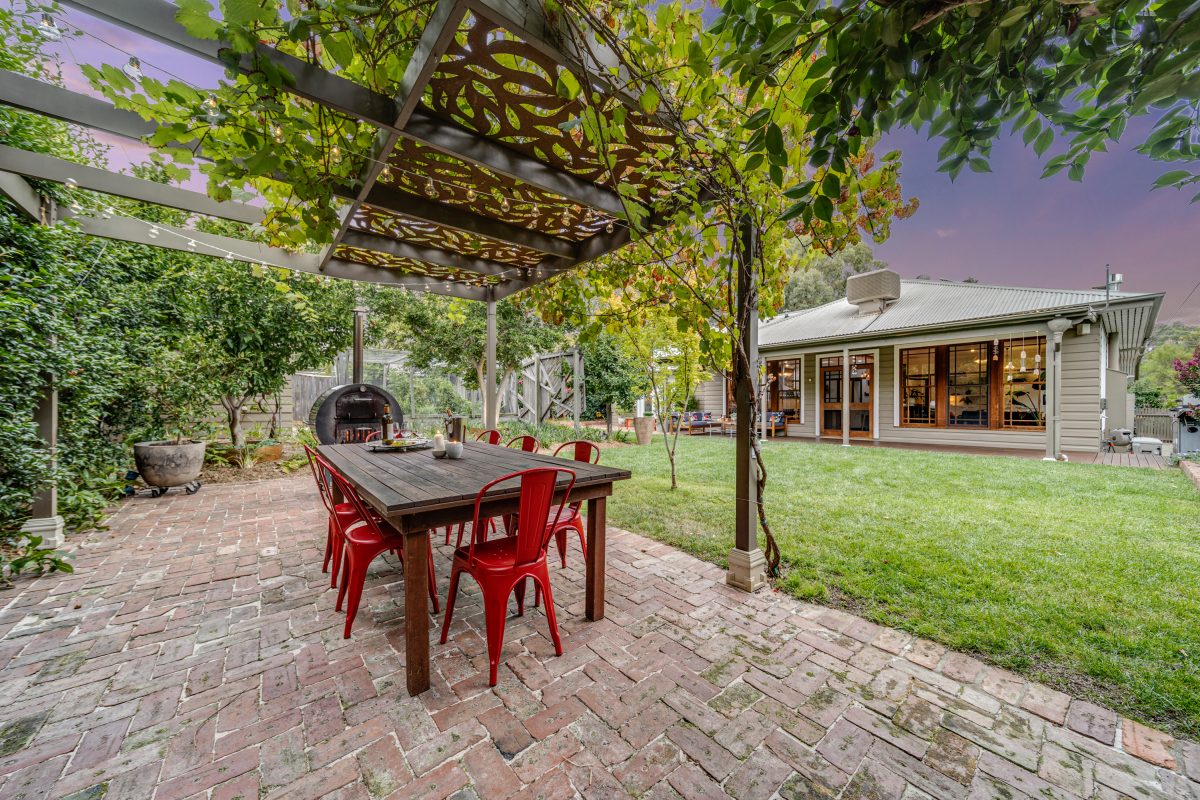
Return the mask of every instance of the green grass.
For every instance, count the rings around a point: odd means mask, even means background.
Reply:
[[[786,566],[779,587],[801,598],[850,609],[872,620],[927,637],[1190,738],[1200,738],[1200,496],[1180,471],[1044,463],[1034,460],[794,443],[769,443],[764,450],[769,472],[768,515]],[[633,470],[633,479],[619,484],[609,506],[609,521],[723,565],[733,538],[733,443],[727,439],[685,438],[679,444],[679,489],[671,492],[665,452],[658,439],[649,447],[606,447],[603,462]]]

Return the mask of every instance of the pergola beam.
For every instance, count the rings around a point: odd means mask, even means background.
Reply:
[[[522,269],[513,265],[470,256],[457,254],[438,248],[420,245],[390,238],[366,231],[349,230],[340,244],[348,246],[382,252],[401,258],[406,258],[440,266],[468,271],[487,276],[499,276],[517,283],[521,288],[530,284],[515,277]]]
[[[62,183],[71,178],[82,188],[106,194],[145,202],[174,209],[247,224],[254,224],[262,221],[264,214],[262,209],[246,204],[230,201],[221,202],[212,199],[205,194],[55,158],[50,156],[0,145],[0,169],[30,177]]]
[[[9,71],[0,70],[0,101],[16,108],[61,120],[70,123],[133,139],[140,139],[154,133],[158,129],[154,123],[144,120],[134,112],[117,108],[108,102]]]
[[[10,172],[0,172],[0,193],[9,198],[19,211],[25,214],[27,218],[36,223],[41,222],[42,198],[21,175]],[[8,169],[1,163],[0,169]]]
[[[455,33],[464,13],[460,0],[436,0],[434,8],[401,78],[399,90],[394,102],[394,120],[389,128],[379,130],[371,159],[367,163],[359,190],[349,210],[322,261],[322,267],[330,257],[348,230],[350,222],[375,186],[404,126],[419,102],[421,94]]]
[[[468,210],[434,202],[384,184],[377,184],[367,193],[364,204],[427,222],[549,254],[574,259],[578,248],[573,242],[531,229],[475,214]]]

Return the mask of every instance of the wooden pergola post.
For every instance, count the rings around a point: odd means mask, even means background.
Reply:
[[[499,388],[496,375],[497,325],[497,317],[496,300],[490,291],[486,304],[485,386],[481,387],[483,400],[484,425],[485,429],[494,429],[498,428],[499,410]]]
[[[741,345],[747,357],[748,368],[744,367],[741,360],[735,357],[733,365],[735,403],[737,416],[735,458],[735,546],[728,557],[727,584],[748,592],[756,591],[766,585],[766,560],[757,542],[758,518],[757,502],[759,497],[756,466],[753,461],[752,440],[756,433],[752,410],[752,399],[757,389],[758,339],[757,289],[753,261],[755,231],[749,218],[740,220],[736,245],[738,274],[736,318],[741,325]]]
[[[43,547],[58,548],[64,543],[64,522],[57,509],[57,486],[52,479],[42,487],[32,503],[30,519],[21,527],[22,532],[41,537]],[[51,469],[54,465],[57,442],[58,412],[57,389],[51,376],[46,376],[45,390],[33,414],[39,437],[44,441],[49,454]]]

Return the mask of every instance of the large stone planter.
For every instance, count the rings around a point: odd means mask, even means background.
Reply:
[[[134,455],[137,469],[143,481],[150,486],[163,487],[181,486],[197,480],[203,467],[205,447],[205,442],[185,442],[177,444],[170,441],[137,442],[134,446]]]
[[[634,428],[637,444],[642,445],[647,445],[651,443],[654,426],[654,417],[638,417],[633,420]]]

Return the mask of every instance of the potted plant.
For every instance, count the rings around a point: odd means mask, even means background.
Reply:
[[[204,463],[205,442],[203,438],[193,438],[206,427],[204,420],[212,411],[215,393],[207,375],[184,350],[156,349],[143,369],[141,382],[154,427],[155,438],[133,444],[136,467],[143,481],[149,485],[164,488],[192,483],[198,479]]]
[[[644,416],[635,418],[633,422],[636,439],[639,445],[649,445],[652,439],[652,435],[655,425],[655,420],[649,411]]]

